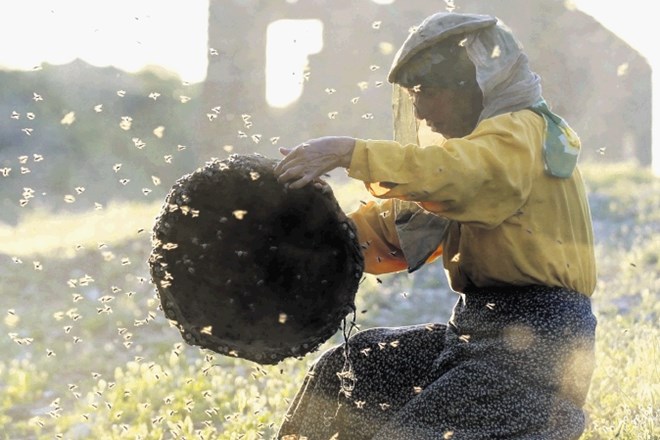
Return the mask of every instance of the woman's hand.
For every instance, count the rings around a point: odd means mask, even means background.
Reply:
[[[338,167],[348,168],[351,160],[355,145],[355,139],[348,137],[323,137],[310,140],[291,149],[282,147],[279,151],[286,157],[275,166],[274,173],[280,183],[286,184],[293,189],[301,188],[317,179],[324,174]]]

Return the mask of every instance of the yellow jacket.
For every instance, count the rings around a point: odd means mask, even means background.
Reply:
[[[426,210],[454,221],[445,239],[429,261],[441,256],[452,288],[460,293],[467,285],[484,286],[537,284],[566,287],[590,296],[595,289],[596,273],[591,219],[583,183],[578,168],[569,178],[563,179],[550,176],[544,169],[542,148],[546,126],[544,119],[529,109],[484,119],[467,137],[446,140],[443,144],[424,147],[379,140],[358,140],[349,166],[349,176],[362,180],[373,195],[384,200],[380,203],[371,202],[349,215],[357,226],[360,241],[363,245],[367,273],[382,273],[398,271],[407,267],[394,223],[395,217],[393,208],[396,199],[416,202]]]

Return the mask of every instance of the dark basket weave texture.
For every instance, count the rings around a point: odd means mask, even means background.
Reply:
[[[321,191],[311,185],[298,190],[289,190],[277,182],[272,170],[277,161],[258,155],[233,155],[226,159],[210,161],[194,172],[179,179],[169,192],[153,228],[153,248],[149,260],[150,271],[166,317],[175,323],[186,342],[225,355],[243,358],[262,364],[274,364],[288,357],[300,357],[315,350],[338,330],[347,314],[354,311],[354,299],[365,266],[353,224],[342,211],[332,193]]]

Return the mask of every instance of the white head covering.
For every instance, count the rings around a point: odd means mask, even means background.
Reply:
[[[439,12],[425,19],[407,38],[395,56],[388,78],[391,83],[397,83],[399,78],[407,63],[418,53],[452,36],[461,34],[467,37],[463,43],[469,57],[476,69],[477,82],[482,90],[484,107],[479,120],[508,112],[530,107],[541,99],[540,77],[529,69],[527,56],[522,52],[522,47],[509,28],[496,18],[488,15]]]

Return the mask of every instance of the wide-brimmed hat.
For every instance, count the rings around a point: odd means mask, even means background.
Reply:
[[[340,208],[332,192],[319,190],[312,185],[296,190],[289,190],[277,182],[272,170],[277,161],[258,155],[233,155],[226,159],[210,161],[194,172],[179,179],[168,194],[153,229],[153,248],[149,261],[152,279],[157,289],[164,313],[178,328],[186,342],[226,355],[242,358],[264,364],[274,364],[288,357],[300,357],[314,350],[336,333],[347,314],[354,312],[354,298],[363,273],[364,263],[354,226]]]

